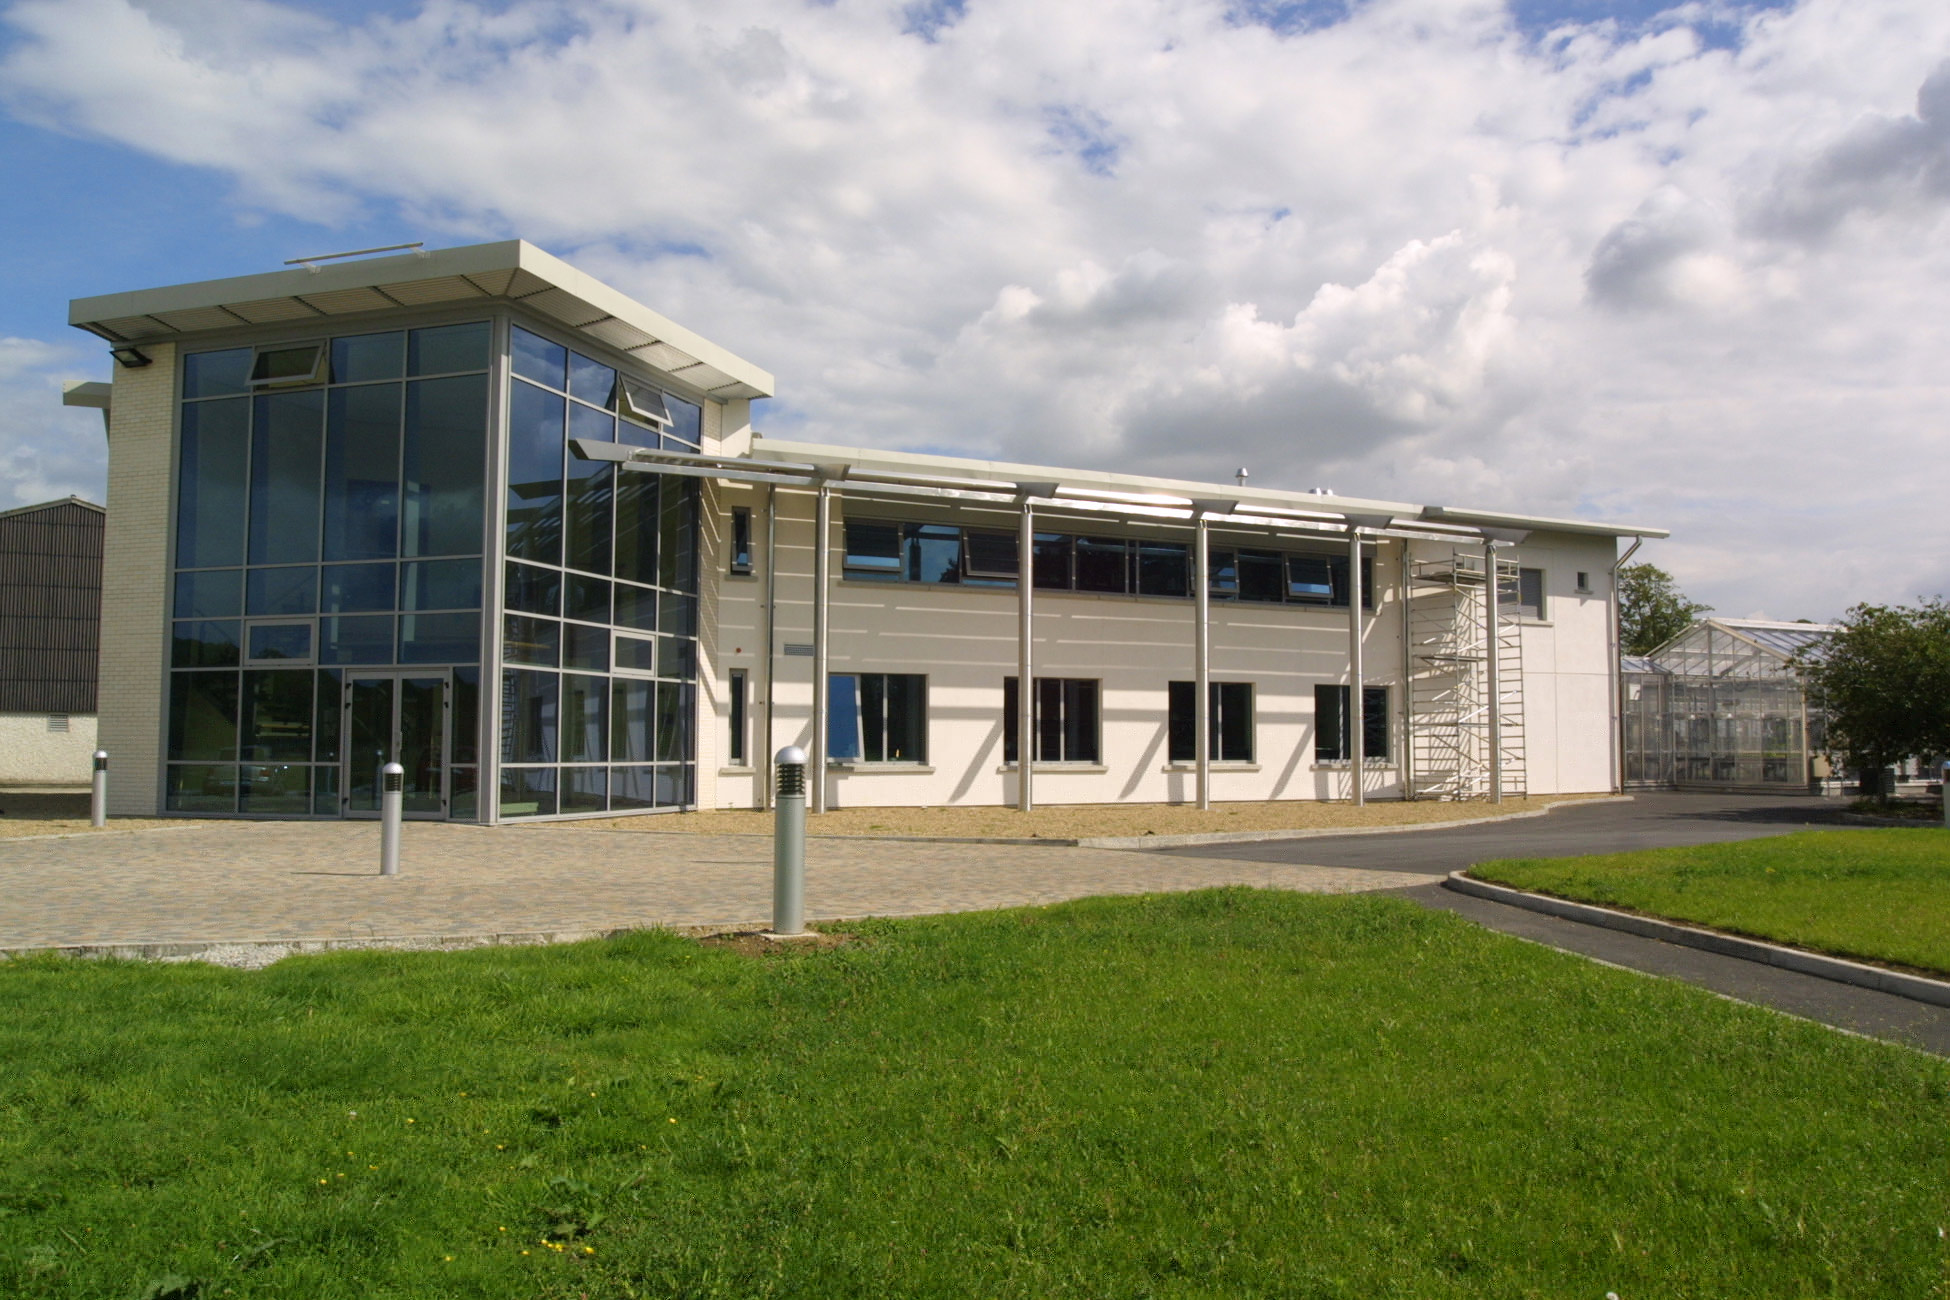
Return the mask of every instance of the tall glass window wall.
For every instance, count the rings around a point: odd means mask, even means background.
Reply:
[[[701,408],[517,326],[512,336],[505,550],[500,814],[513,817],[685,807],[695,803],[694,739],[691,734],[697,674],[697,580],[698,492],[696,480],[640,472],[578,457],[566,446],[572,438],[696,452],[701,440]]]
[[[470,323],[186,354],[183,361],[165,803],[174,812],[338,816],[379,811],[379,766],[393,757],[405,765],[408,815],[476,817],[490,324]]]

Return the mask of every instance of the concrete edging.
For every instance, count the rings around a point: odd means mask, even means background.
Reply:
[[[1675,922],[1667,921],[1521,890],[1472,878],[1463,871],[1451,872],[1442,884],[1451,891],[1560,918],[1763,964],[1934,1005],[1950,1007],[1950,982],[1939,980]]]
[[[1407,824],[1363,827],[1329,827],[1264,831],[1215,832],[1129,837],[1104,837],[1084,838],[1066,842],[1077,847],[1104,849],[1161,849],[1202,845],[1416,832],[1543,817],[1561,808],[1635,801],[1633,795],[1609,795],[1600,797],[1567,799],[1544,808],[1520,812]]]

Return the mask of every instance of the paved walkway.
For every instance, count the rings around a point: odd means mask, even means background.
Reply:
[[[0,841],[0,950],[117,945],[185,946],[424,937],[561,937],[651,925],[724,929],[762,925],[770,914],[771,840],[764,836],[659,835],[537,826],[498,829],[412,822],[405,827],[400,877],[379,878],[377,823],[212,823],[204,826]],[[1090,895],[1186,890],[1234,884],[1339,893],[1401,887],[1401,874],[1059,847],[815,840],[808,849],[807,915],[815,920],[933,913],[1041,904]]]

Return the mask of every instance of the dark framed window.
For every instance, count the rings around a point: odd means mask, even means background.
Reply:
[[[1125,539],[1078,537],[1075,541],[1075,590],[1122,595],[1131,589],[1129,577],[1129,544]]]
[[[1253,684],[1241,682],[1208,682],[1208,748],[1213,761],[1250,762],[1254,756]],[[1196,762],[1195,682],[1174,680],[1168,686],[1168,757],[1171,762]]]
[[[1349,710],[1349,688],[1345,685],[1316,685],[1315,690],[1316,728],[1315,741],[1315,761],[1347,761],[1350,757],[1347,744],[1347,717]],[[1368,760],[1386,760],[1389,756],[1388,687],[1364,687],[1363,757]]]
[[[732,669],[729,673],[728,695],[729,737],[727,760],[728,766],[741,767],[748,765],[747,727],[748,691],[748,671],[744,669]]]
[[[875,763],[926,763],[927,710],[927,677],[916,674],[861,673],[828,675],[828,758]]]
[[[1035,737],[1034,760],[1039,763],[1100,763],[1100,683],[1093,679],[1035,678],[1034,683],[1032,730]],[[1004,678],[1004,763],[1018,762],[1019,678]]]
[[[848,519],[845,524],[845,551],[843,569],[846,577],[882,580],[900,579],[902,566],[900,524]]]
[[[751,509],[743,507],[734,507],[731,512],[731,530],[728,567],[728,573],[735,575],[750,575],[753,571]]]
[[[1006,582],[1012,586],[1019,573],[1018,537],[1014,534],[971,531],[964,533],[964,561],[966,579],[978,582]]]
[[[1143,541],[1136,544],[1137,593],[1143,595],[1183,597],[1190,595],[1190,549],[1186,544],[1155,541]]]
[[[1518,569],[1515,579],[1503,578],[1499,583],[1500,605],[1506,610],[1522,616],[1540,620],[1545,618],[1546,605],[1545,586],[1545,569],[1524,567]]]
[[[958,527],[934,524],[909,524],[904,527],[905,570],[907,581],[936,583],[959,583],[961,575],[962,531]]]

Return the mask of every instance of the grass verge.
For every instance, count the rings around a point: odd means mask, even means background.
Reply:
[[[1470,874],[1490,881],[1585,902],[1618,907],[1856,959],[1895,964],[1950,975],[1950,831],[1920,828],[1807,832],[1731,843],[1571,858],[1487,862],[1471,868]]]
[[[653,933],[569,947],[439,954],[353,953],[289,960],[262,972],[37,959],[0,968],[0,1293],[18,1297],[223,1296],[387,1297],[836,1296],[1732,1296],[1941,1294],[1950,1270],[1950,1064],[1507,939],[1397,900],[1231,890],[864,925],[848,946],[758,957]]]

